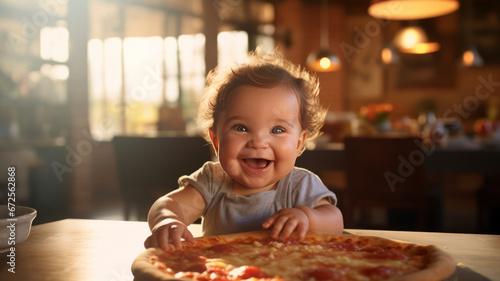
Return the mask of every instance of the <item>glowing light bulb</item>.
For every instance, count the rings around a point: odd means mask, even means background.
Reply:
[[[324,69],[328,69],[331,65],[331,61],[326,57],[322,57],[320,61],[320,66]]]
[[[432,42],[428,43],[418,43],[413,49],[405,51],[409,53],[422,54],[430,53],[438,51],[440,48],[440,44],[435,42]]]
[[[472,66],[474,62],[474,55],[472,51],[470,50],[468,50],[463,53],[463,64],[466,66]]]
[[[386,64],[390,64],[393,60],[393,56],[392,51],[388,48],[384,48],[382,51],[381,55],[383,63]]]
[[[402,47],[405,48],[412,48],[420,41],[420,37],[418,33],[414,30],[413,29],[409,29],[404,35],[402,39]]]

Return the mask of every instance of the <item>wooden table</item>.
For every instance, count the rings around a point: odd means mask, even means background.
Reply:
[[[146,222],[115,221],[67,219],[59,221],[34,226],[30,235],[26,241],[16,247],[16,261],[15,274],[8,272],[8,267],[6,253],[2,253],[0,259],[0,280],[19,281],[31,280],[36,281],[57,281],[61,280],[82,281],[86,280],[93,281],[103,280],[108,281],[129,281],[134,279],[129,268],[137,255],[144,251],[143,242],[150,233]],[[371,235],[412,242],[437,245],[452,255],[461,266],[456,271],[448,280],[453,281],[478,280],[500,280],[500,236],[493,235],[458,234],[367,230],[345,230],[350,233],[361,235]],[[193,225],[189,227],[195,236],[200,236],[201,229],[199,225]]]

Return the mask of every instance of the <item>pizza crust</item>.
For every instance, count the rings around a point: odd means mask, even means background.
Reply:
[[[430,280],[444,280],[450,276],[455,271],[456,267],[456,263],[452,257],[447,253],[441,250],[433,245],[426,245],[426,246],[430,252],[430,262],[427,267],[423,270],[417,271],[398,278],[393,280],[402,281],[407,281]]]
[[[428,253],[428,263],[426,268],[397,278],[389,279],[392,281],[412,281],[423,280],[434,281],[443,280],[450,276],[455,270],[456,266],[456,262],[449,254],[433,245],[426,245],[418,244],[372,236],[363,236],[347,234],[333,234],[314,232],[309,232],[304,239],[305,241],[310,240],[321,241],[330,240],[333,238],[340,238],[341,240],[350,239],[354,241],[361,241],[370,245],[383,247],[400,246],[410,249],[420,249],[425,248]],[[189,281],[192,279],[186,278],[177,278],[153,266],[151,259],[165,253],[159,248],[149,248],[135,259],[132,265],[132,271],[136,281],[163,281],[184,280]],[[255,231],[217,236],[203,237],[195,238],[199,245],[208,244],[210,245],[215,244],[228,243],[236,240],[255,239],[265,239],[270,237],[270,231]]]
[[[132,265],[132,271],[134,276],[134,280],[149,281],[159,281],[176,280],[173,276],[166,273],[153,266],[150,261],[151,258],[163,254],[162,250],[158,248],[148,248],[145,252],[141,253],[134,261]]]

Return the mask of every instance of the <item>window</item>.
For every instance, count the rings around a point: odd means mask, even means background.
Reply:
[[[88,42],[90,117],[90,124],[93,132],[93,136],[99,139],[110,140],[115,134],[146,134],[156,132],[159,119],[159,113],[160,107],[181,107],[185,121],[193,121],[196,114],[197,103],[205,84],[205,63],[204,59],[205,37],[201,34],[194,35],[181,35],[178,39],[174,37],[130,37],[123,40],[119,38],[109,38],[103,41],[99,39],[93,39]]]
[[[206,81],[205,47],[206,39],[202,33],[204,24],[200,11],[185,12],[160,5],[140,5],[94,0],[91,5],[90,35],[92,39],[88,42],[89,109],[89,122],[93,137],[100,140],[110,140],[114,136],[120,134],[147,134],[165,130],[183,130],[193,133],[196,129],[195,122],[198,106]],[[223,65],[234,62],[240,62],[246,58],[248,51],[255,43],[264,45],[265,49],[272,49],[274,45],[272,34],[265,30],[252,29],[252,36],[246,31],[231,31],[234,27],[220,29],[226,31],[218,33],[218,64]],[[255,38],[255,42],[249,43],[249,38]],[[265,22],[271,21],[266,17]]]
[[[181,96],[185,120],[188,121],[189,125],[194,125],[193,121],[197,114],[198,102],[201,97],[205,83],[206,74],[205,73],[205,37],[202,33],[195,35],[181,35],[179,38],[179,52],[180,70]]]
[[[65,62],[68,60],[69,52],[68,44],[69,40],[69,33],[66,27],[42,27],[40,33],[41,38],[40,42],[41,46],[40,55],[42,59],[47,60],[51,60],[59,62]]]
[[[218,66],[224,66],[234,62],[238,63],[243,61],[247,58],[248,50],[248,34],[244,31],[226,31],[224,32],[220,32],[217,39],[218,47]]]
[[[121,109],[120,103],[122,88],[122,61],[121,57],[122,43],[121,38],[109,38],[103,41],[99,39],[91,39],[88,44],[89,94],[89,123],[94,137],[101,140],[110,139],[116,134],[123,133],[124,129],[121,125],[120,119]]]

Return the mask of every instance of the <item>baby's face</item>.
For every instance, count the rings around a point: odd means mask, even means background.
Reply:
[[[291,171],[305,141],[306,133],[302,128],[299,118],[300,112],[298,99],[293,91],[281,86],[273,88],[259,88],[251,86],[240,86],[230,95],[226,110],[220,113],[212,139],[217,152],[221,166],[228,175],[236,181],[233,192],[239,188],[240,190],[251,189],[250,193],[273,189],[276,183]]]

